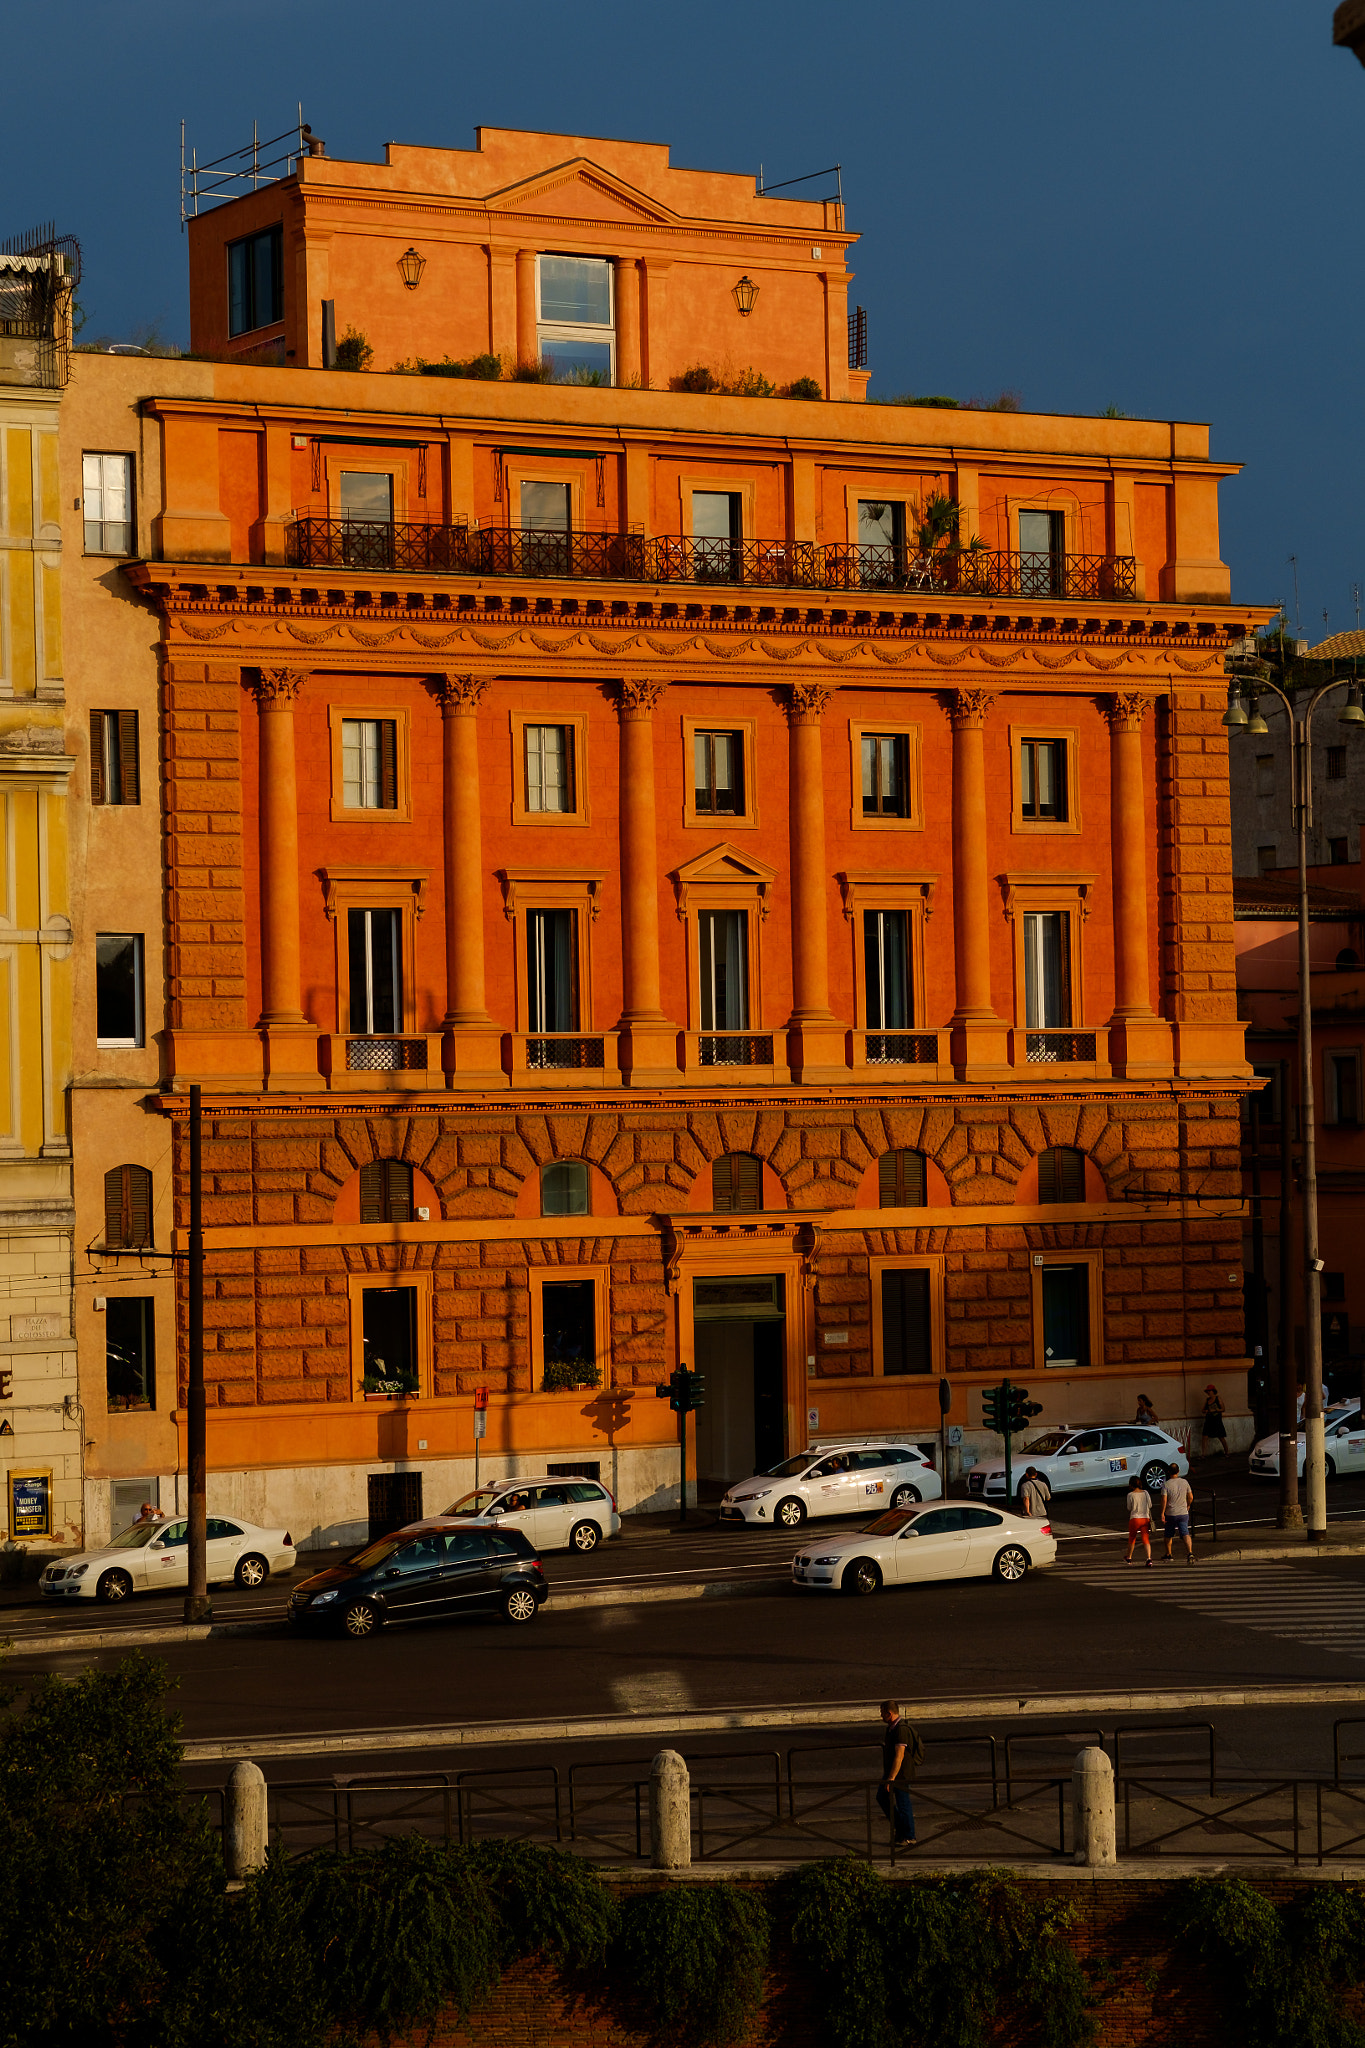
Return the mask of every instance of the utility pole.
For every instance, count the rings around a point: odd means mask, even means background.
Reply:
[[[197,1083],[190,1086],[189,1143],[190,1211],[189,1254],[187,1434],[188,1498],[188,1587],[184,1605],[184,1621],[191,1625],[212,1620],[212,1605],[208,1594],[206,1572],[206,1492],[207,1462],[203,1335],[204,1257],[202,1218],[201,1091]]]
[[[1279,1062],[1280,1116],[1280,1158],[1279,1269],[1278,1279],[1279,1309],[1277,1335],[1280,1468],[1280,1495],[1277,1525],[1282,1530],[1303,1530],[1303,1516],[1299,1498],[1298,1457],[1297,1367],[1293,1339],[1291,1227],[1293,1210],[1292,1114],[1289,1061]]]

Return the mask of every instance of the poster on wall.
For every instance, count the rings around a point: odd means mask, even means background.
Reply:
[[[13,1541],[27,1537],[50,1536],[52,1478],[51,1469],[41,1471],[11,1472],[9,1476],[10,1496],[10,1536]]]

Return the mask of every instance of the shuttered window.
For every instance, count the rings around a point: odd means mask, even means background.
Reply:
[[[718,1212],[756,1212],[762,1209],[761,1162],[753,1155],[742,1153],[728,1153],[718,1158],[713,1164],[713,1209]]]
[[[882,1154],[879,1163],[879,1207],[926,1207],[926,1156],[919,1150],[905,1149]]]
[[[348,809],[396,809],[398,803],[397,780],[397,726],[394,720],[346,720],[342,722],[343,805]]]
[[[100,709],[90,712],[90,755],[91,801],[100,804],[137,805],[140,801],[139,746],[138,717],[137,711]]]
[[[1044,1204],[1081,1202],[1084,1198],[1084,1155],[1074,1148],[1056,1147],[1039,1154],[1039,1201]]]
[[[152,1177],[150,1172],[141,1166],[126,1164],[108,1170],[104,1178],[105,1224],[105,1245],[111,1249],[138,1249],[152,1245]]]
[[[362,1168],[360,1178],[360,1219],[362,1223],[404,1223],[412,1220],[413,1175],[411,1166],[402,1161],[387,1159],[371,1162]]]

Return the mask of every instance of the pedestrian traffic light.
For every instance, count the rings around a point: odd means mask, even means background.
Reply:
[[[1006,1411],[1008,1395],[1008,1383],[999,1387],[987,1389],[983,1393],[983,1420],[986,1427],[1003,1435],[1006,1429]]]
[[[656,1385],[655,1392],[657,1398],[668,1400],[672,1409],[677,1412],[683,1405],[682,1392],[683,1373],[676,1369],[666,1382]]]
[[[1016,1386],[1009,1386],[1007,1424],[1012,1433],[1022,1433],[1030,1418],[1042,1413],[1041,1403],[1029,1402],[1027,1390]]]
[[[684,1414],[700,1410],[705,1401],[705,1382],[703,1376],[683,1366],[674,1371],[667,1382],[655,1386],[656,1398],[668,1399],[673,1410]]]

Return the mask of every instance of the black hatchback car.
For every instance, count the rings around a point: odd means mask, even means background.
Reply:
[[[345,1562],[309,1577],[293,1592],[286,1612],[292,1626],[332,1626],[357,1639],[370,1636],[387,1622],[416,1620],[464,1611],[496,1609],[512,1623],[531,1622],[550,1593],[539,1559],[529,1539],[519,1530],[478,1523],[455,1528],[445,1522],[413,1525],[372,1542]]]

